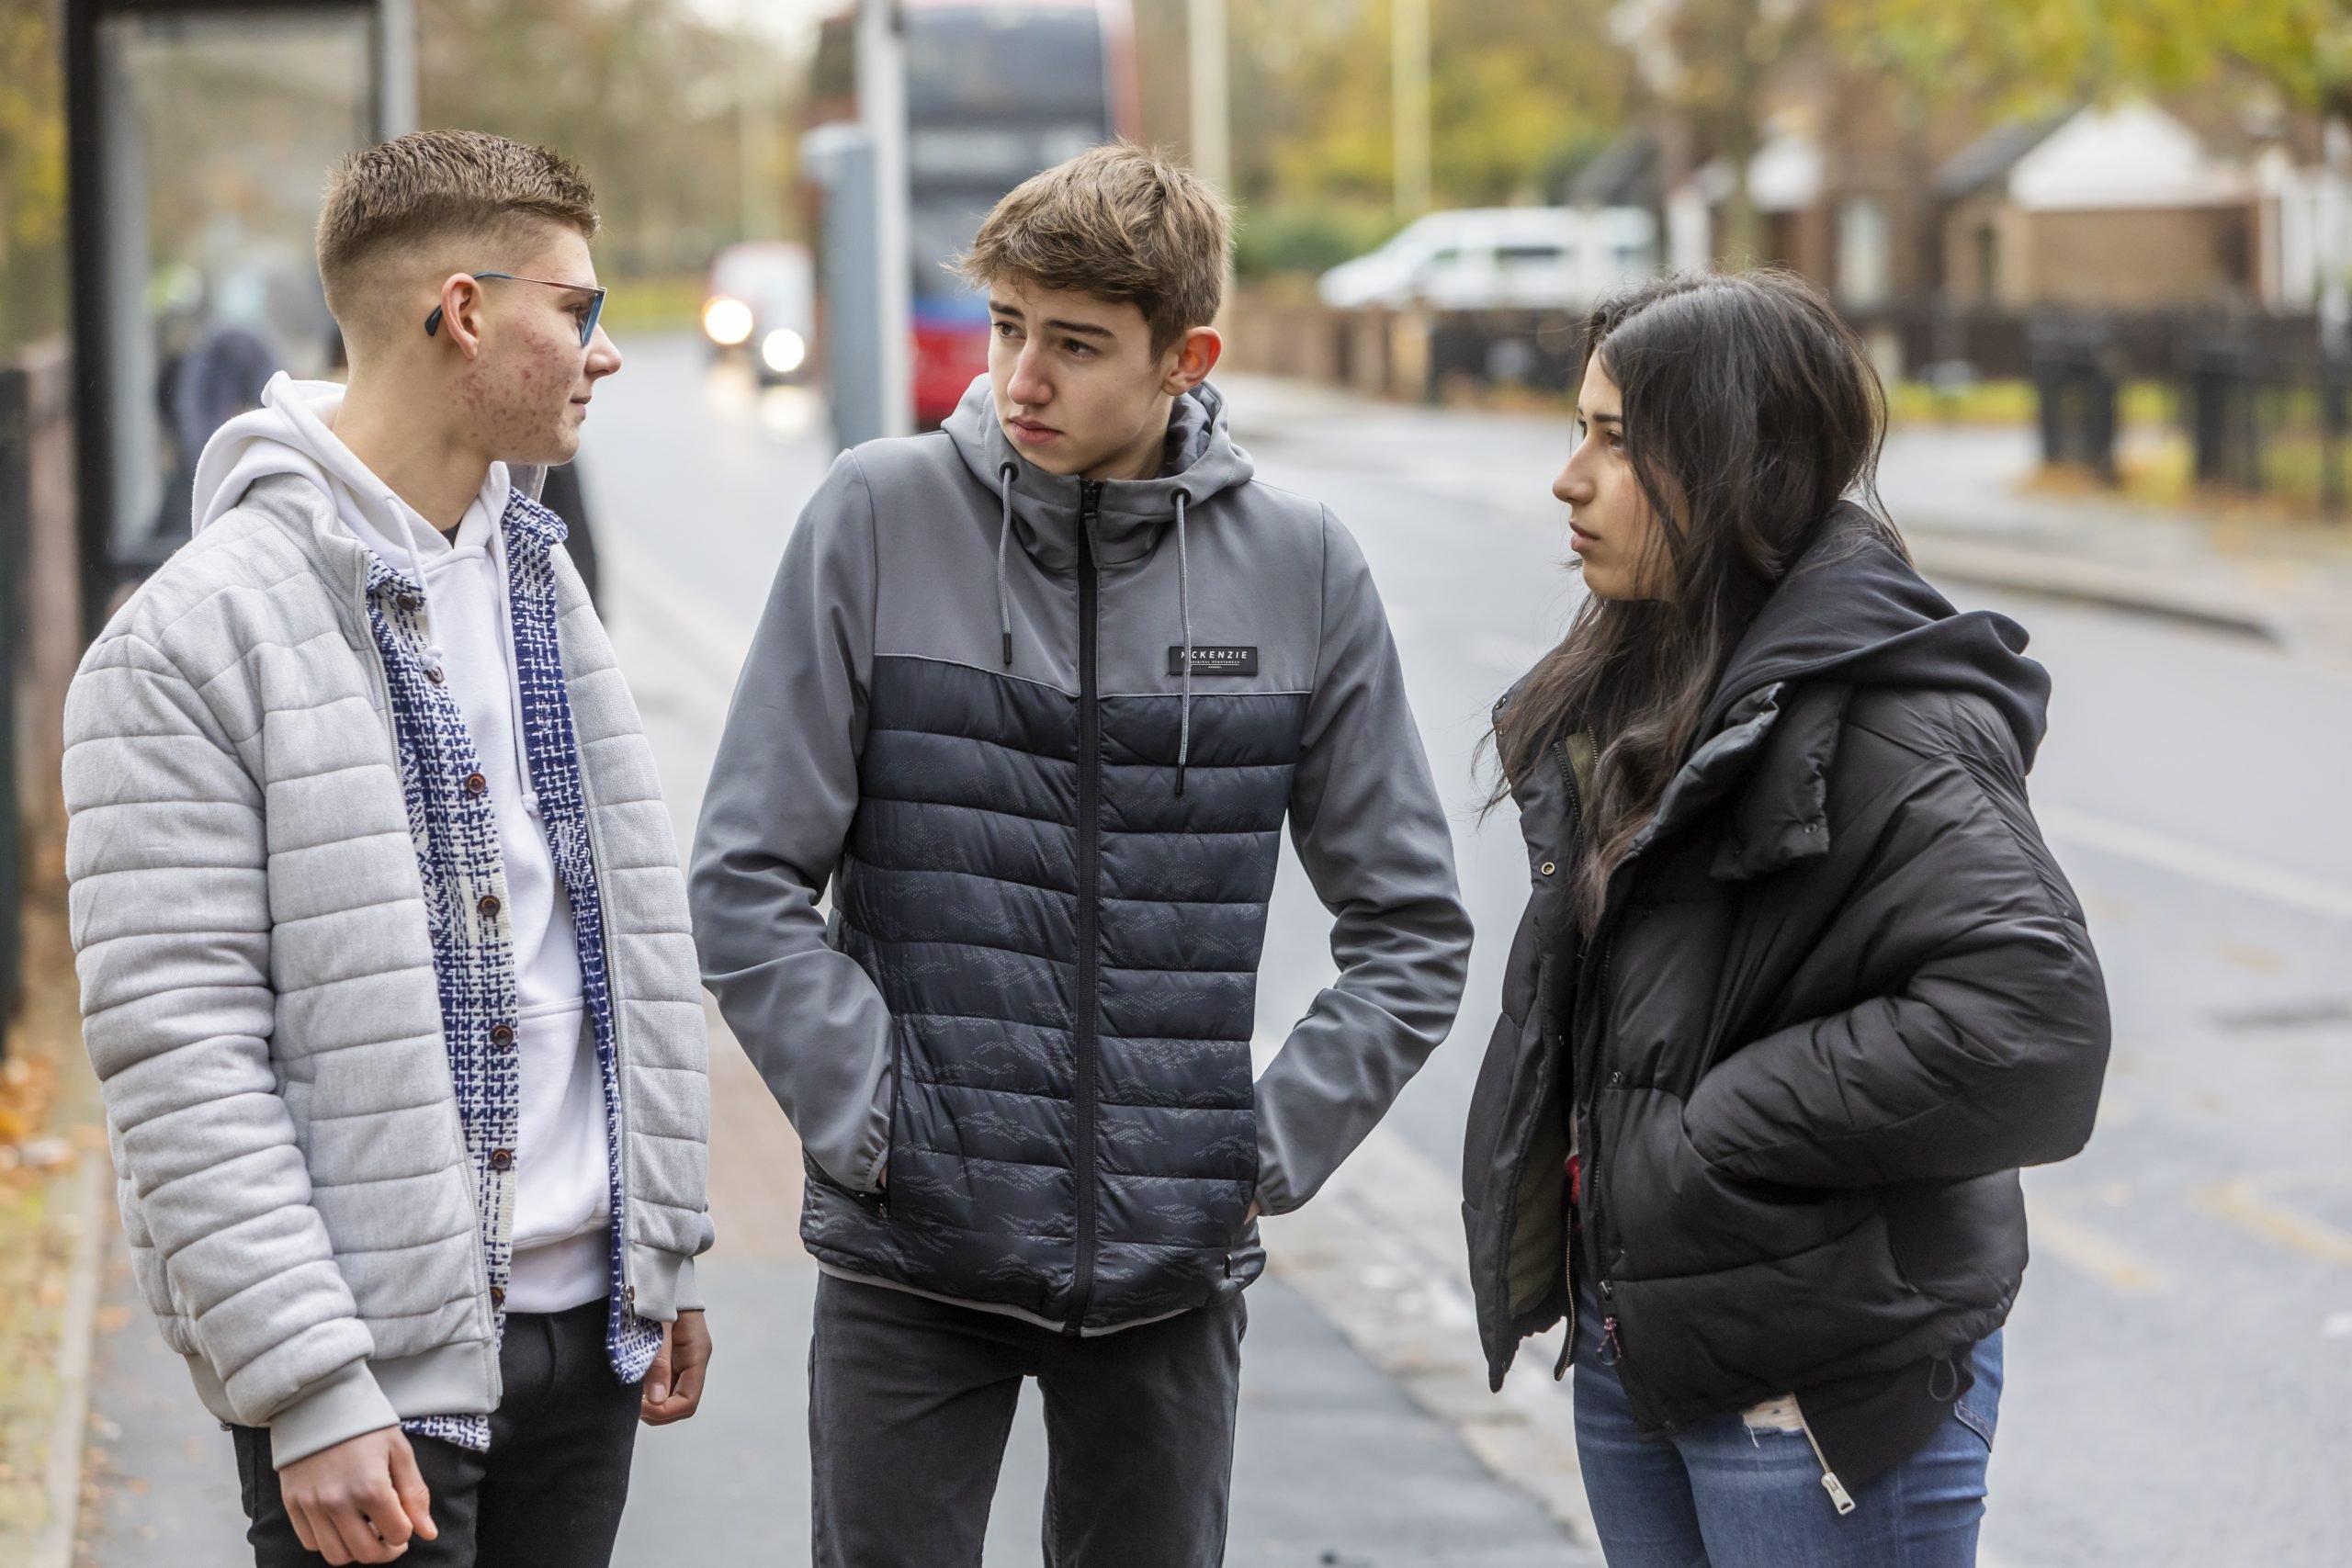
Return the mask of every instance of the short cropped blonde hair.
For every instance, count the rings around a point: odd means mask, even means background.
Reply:
[[[395,249],[439,240],[478,237],[487,249],[529,242],[537,226],[559,223],[592,238],[599,226],[594,192],[577,166],[555,152],[481,131],[434,130],[410,133],[357,152],[340,163],[330,178],[317,234],[317,259],[329,306],[341,320],[358,301],[351,286],[371,261]]]
[[[1225,201],[1194,174],[1149,150],[1122,141],[1100,146],[1028,179],[1001,200],[988,216],[957,269],[981,286],[1012,277],[1136,306],[1150,325],[1154,351],[1163,350],[1185,331],[1212,323],[1220,306],[1229,243],[1230,216]]]

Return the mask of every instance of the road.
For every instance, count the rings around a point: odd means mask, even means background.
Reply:
[[[2013,1323],[1985,1555],[2002,1568],[2339,1563],[2352,1519],[2340,1459],[2352,1435],[2352,840],[2339,781],[2352,774],[2352,678],[2245,637],[2074,604],[1984,594],[1953,582],[1951,596],[2022,620],[2055,682],[2051,736],[2032,780],[2035,804],[2090,912],[2114,999],[2118,1049],[2097,1136],[2082,1158],[2029,1176],[2035,1260]],[[1360,538],[1387,600],[1426,742],[1454,816],[1464,890],[1481,934],[1463,1023],[1330,1192],[1268,1234],[1275,1270],[1255,1290],[1235,1514],[1235,1563],[1582,1563],[1565,1398],[1526,1356],[1502,1400],[1485,1394],[1468,1330],[1453,1188],[1461,1123],[1526,874],[1508,806],[1482,823],[1475,752],[1491,701],[1555,638],[1577,599],[1548,480],[1567,448],[1560,421],[1370,404],[1281,384],[1232,383],[1237,432],[1268,479],[1327,501]],[[831,460],[820,403],[797,388],[758,392],[675,338],[627,344],[628,367],[598,394],[583,464],[611,582],[607,613],[659,747],[682,833],[689,830],[729,686],[798,506]],[[698,1421],[644,1441],[622,1561],[805,1562],[806,1489],[800,1391],[810,1271],[791,1238],[790,1138],[731,1045],[718,1042],[714,1184],[724,1247],[708,1270],[725,1378]],[[238,1561],[198,1548],[237,1524],[224,1442],[173,1413],[189,1407],[135,1312],[106,1337],[96,1441],[107,1450],[89,1558],[111,1568]],[[1322,911],[1287,853],[1264,961],[1259,1032],[1275,1043],[1330,976]],[[1033,1562],[1042,1441],[1026,1417],[1009,1460],[989,1563]],[[1888,493],[1901,508],[1905,446],[1891,447]]]

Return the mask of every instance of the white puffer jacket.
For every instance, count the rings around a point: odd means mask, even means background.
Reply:
[[[87,1049],[102,1083],[125,1223],[141,1290],[215,1416],[269,1427],[279,1464],[407,1416],[493,1410],[500,1382],[469,1165],[449,1071],[417,860],[409,830],[382,667],[366,620],[367,555],[315,486],[289,477],[267,479],[162,567],[86,653],[66,704],[67,869]],[[628,1289],[639,1315],[663,1322],[697,1304],[691,1260],[707,1247],[706,1019],[675,840],[637,708],[576,571],[556,550],[559,631],[603,902],[621,1081]]]

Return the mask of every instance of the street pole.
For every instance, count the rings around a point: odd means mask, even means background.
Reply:
[[[1228,65],[1226,0],[1188,0],[1188,47],[1190,83],[1190,123],[1192,161],[1194,172],[1224,196],[1231,195]]]
[[[377,140],[388,140],[416,130],[420,123],[418,102],[418,32],[413,0],[379,0],[375,10],[376,49],[374,86],[376,123],[373,128]]]
[[[2320,274],[2319,321],[2320,331],[2319,379],[2321,437],[2321,504],[2324,516],[2340,518],[2345,511],[2345,478],[2342,468],[2348,382],[2352,384],[2352,246],[2347,246],[2347,229],[2352,227],[2352,202],[2347,202],[2347,186],[2352,185],[2352,129],[2341,115],[2330,115],[2323,130],[2323,158],[2316,213],[2316,259]]]
[[[1392,0],[1392,19],[1395,202],[1398,218],[1409,220],[1429,210],[1431,203],[1430,70],[1430,0]]]
[[[903,18],[897,0],[860,0],[857,38],[857,91],[861,120],[870,139],[875,197],[876,328],[879,335],[877,371],[883,435],[907,434],[912,428],[908,147]]]

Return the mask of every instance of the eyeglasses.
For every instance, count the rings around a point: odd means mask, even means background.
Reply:
[[[605,288],[522,276],[500,272],[481,272],[469,275],[477,280],[498,279],[526,282],[587,293],[593,297],[581,324],[579,342],[583,348],[590,343],[597,328],[607,292]],[[437,305],[425,320],[424,329],[428,336],[435,335],[443,318],[443,309]]]

